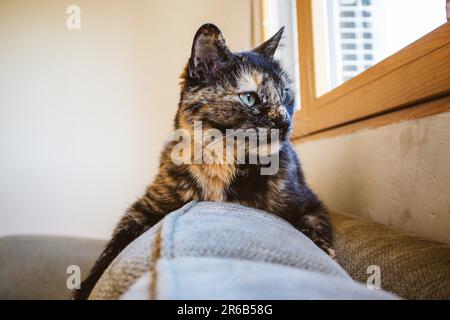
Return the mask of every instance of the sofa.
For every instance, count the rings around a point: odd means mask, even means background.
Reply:
[[[381,273],[380,287],[393,295],[374,295],[364,293],[361,297],[369,299],[397,297],[405,299],[450,299],[450,245],[440,243],[406,234],[369,221],[338,213],[332,213],[332,221],[335,232],[335,246],[338,264],[325,272],[332,273],[340,268],[356,282],[360,283],[359,288],[366,287],[375,266]],[[249,209],[230,204],[199,203],[195,205],[203,210],[203,215],[197,214],[193,223],[184,212],[178,214],[188,226],[192,226],[197,238],[193,238],[190,255],[181,257],[184,262],[178,266],[187,276],[188,280],[205,281],[204,273],[199,276],[197,267],[188,269],[195,257],[208,258],[217,274],[225,263],[212,261],[218,255],[223,255],[225,251],[208,249],[204,245],[218,232],[211,232],[212,228],[226,229],[214,222],[226,218],[224,226],[245,225],[251,216],[253,220],[249,226],[256,226],[254,230],[262,230],[256,217],[266,221],[276,219],[275,224],[283,225],[283,233],[292,233],[292,238],[285,240],[281,237],[276,245],[270,238],[275,239],[279,236],[265,237],[270,242],[237,236],[236,239],[256,243],[254,251],[251,246],[244,251],[237,240],[237,247],[228,248],[226,254],[235,262],[239,262],[240,268],[228,266],[221,279],[230,274],[237,275],[243,270],[259,270],[260,266],[252,264],[242,264],[243,260],[264,260],[265,266],[280,265],[282,271],[269,273],[276,274],[293,273],[290,290],[282,290],[283,294],[252,296],[251,288],[260,280],[256,279],[246,287],[242,287],[242,279],[237,283],[221,281],[215,296],[210,294],[211,298],[285,298],[289,299],[318,298],[341,298],[337,295],[324,295],[320,292],[316,295],[301,295],[292,284],[297,280],[297,289],[307,277],[297,276],[295,268],[299,268],[296,257],[303,255],[303,261],[309,261],[309,268],[313,268],[322,257],[312,260],[299,244],[308,245],[306,237],[289,229],[281,219],[263,212],[252,213]],[[68,277],[67,268],[70,264],[79,266],[84,278],[105,245],[105,241],[68,237],[24,235],[0,237],[0,299],[70,299],[71,292],[66,285]],[[151,250],[141,250],[150,246],[150,240],[158,226],[154,227],[125,249],[111,265],[94,290],[93,298],[138,298],[147,273],[147,281],[152,281],[145,269],[146,254],[151,256]],[[172,299],[203,298],[202,292],[186,292],[189,282],[185,286],[159,293],[159,298]],[[144,261],[137,273],[127,266],[130,260],[136,263],[136,259]],[[283,286],[283,281],[272,277],[264,285]],[[274,245],[271,260],[267,260],[268,253],[261,249]],[[243,232],[233,227],[220,239],[224,239],[234,232]],[[236,289],[237,295],[224,296],[220,293]],[[303,284],[309,293],[314,291],[313,283]],[[282,260],[276,258],[286,249],[291,258],[287,260],[285,252]],[[198,225],[198,221],[209,221],[211,227],[206,227],[207,223]],[[349,298],[359,298],[350,290]],[[232,217],[226,212],[238,212]],[[189,227],[181,227],[185,234]],[[130,292],[125,291],[130,287],[135,288]],[[128,283],[131,277],[136,281]],[[266,235],[272,231],[267,228]],[[221,216],[216,213],[221,210]]]

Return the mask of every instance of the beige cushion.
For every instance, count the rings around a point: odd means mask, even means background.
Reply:
[[[332,218],[335,230],[335,243],[338,261],[356,281],[366,282],[368,277],[367,268],[372,265],[378,265],[381,269],[381,287],[386,290],[408,299],[450,299],[450,245],[440,243],[404,234],[378,224],[348,216],[333,213]]]
[[[0,299],[67,299],[71,298],[71,292],[66,285],[67,276],[66,272],[68,265],[78,265],[81,270],[81,276],[86,277],[95,260],[100,254],[106,241],[67,237],[49,236],[9,236],[0,238]]]

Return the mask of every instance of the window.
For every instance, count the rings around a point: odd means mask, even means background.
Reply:
[[[313,4],[313,21],[315,30],[319,29],[322,32],[314,32],[316,47],[322,50],[315,52],[317,66],[324,74],[317,77],[316,94],[320,96],[342,84],[435,29],[446,22],[446,16],[443,0],[315,0]],[[317,65],[323,64],[323,68]]]
[[[282,44],[276,52],[276,56],[281,62],[294,83],[293,87],[296,92],[296,108],[299,109],[300,105],[299,62],[297,41],[298,37],[297,32],[297,19],[296,0],[285,0],[281,1],[277,0],[263,0],[263,37],[265,41],[276,33],[281,27],[285,27]]]
[[[445,0],[297,0],[298,41],[300,69],[301,100],[302,108],[296,115],[296,122],[294,130],[294,139],[315,135],[350,126],[388,115],[408,116],[423,115],[450,109],[450,24],[446,19]],[[448,103],[437,103],[445,98]]]

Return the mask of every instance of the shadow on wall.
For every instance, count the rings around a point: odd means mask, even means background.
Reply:
[[[448,183],[450,179],[450,139],[450,113],[444,113],[430,117],[411,121],[407,121],[380,128],[363,130],[352,134],[314,141],[310,141],[297,146],[308,181],[319,195],[331,209],[340,212],[369,218],[374,221],[439,241],[450,243],[450,189]]]

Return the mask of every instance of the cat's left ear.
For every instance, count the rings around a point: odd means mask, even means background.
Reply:
[[[212,24],[205,24],[199,28],[194,38],[192,49],[191,57],[189,61],[189,73],[191,77],[198,78],[208,73],[212,73],[216,72],[229,61],[232,59],[232,54],[226,45],[225,40],[219,28]]]
[[[284,31],[284,27],[282,27],[275,35],[265,42],[256,48],[251,51],[264,56],[268,58],[272,58],[274,55],[277,49],[281,39]]]

